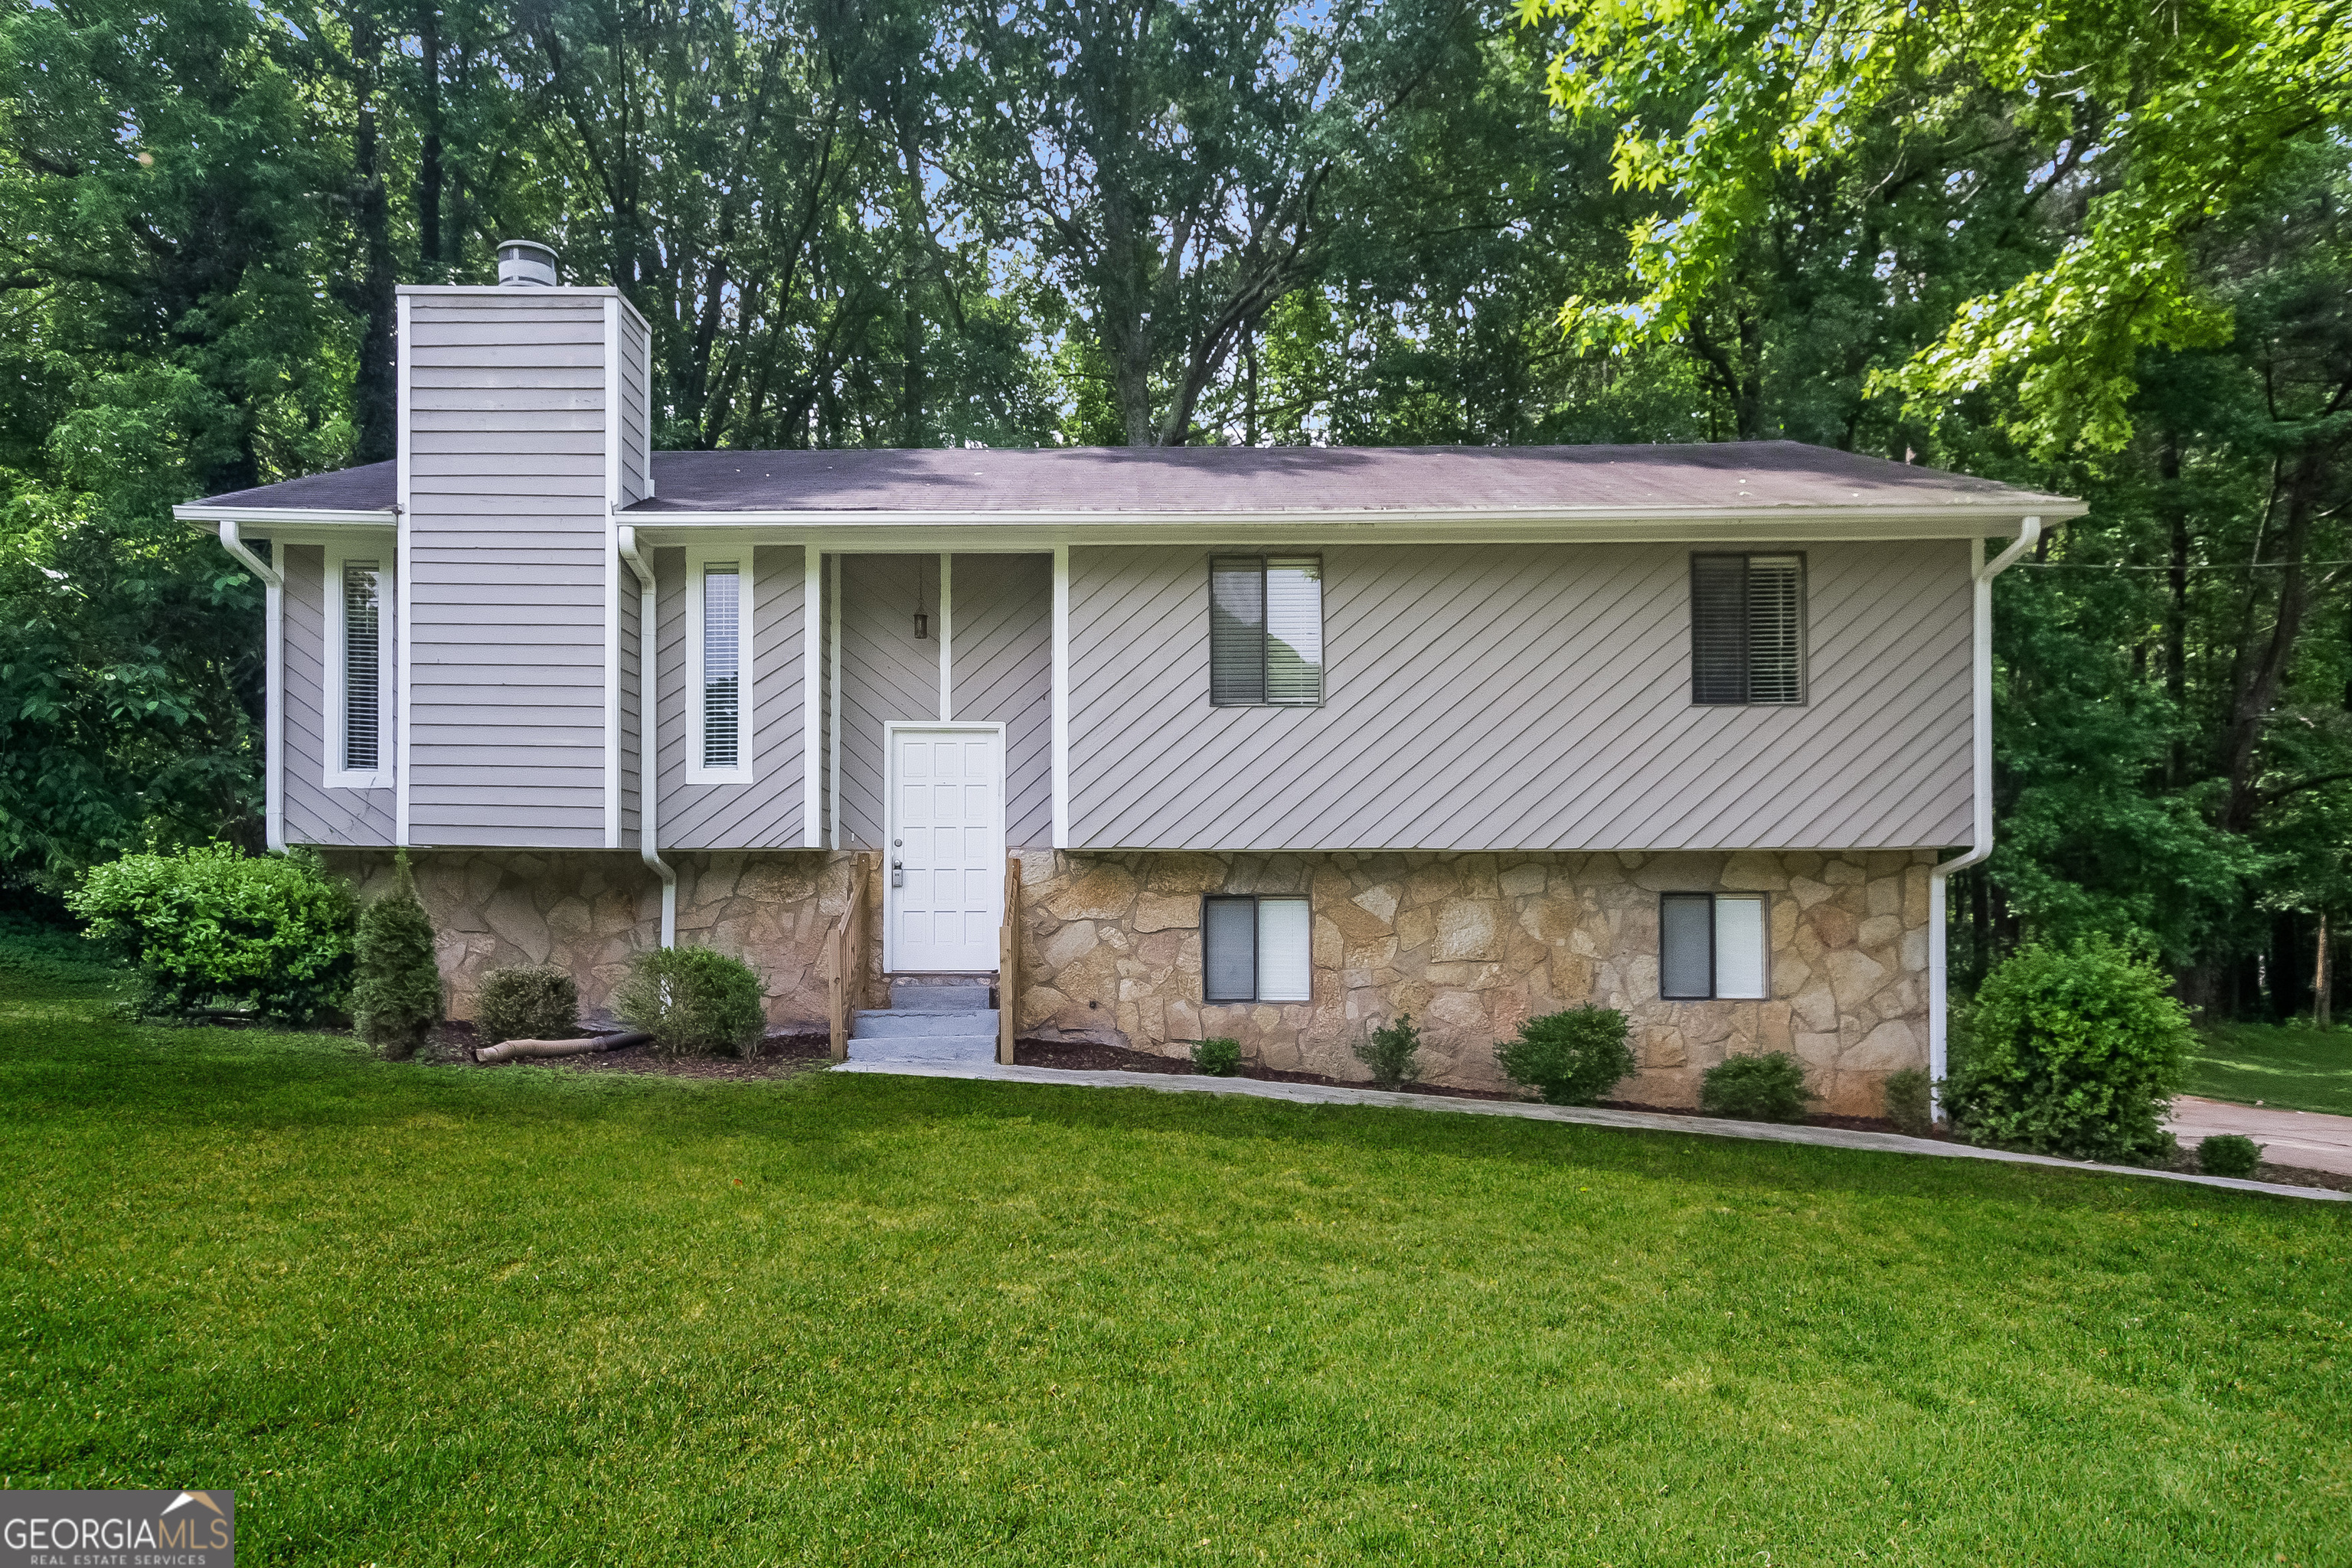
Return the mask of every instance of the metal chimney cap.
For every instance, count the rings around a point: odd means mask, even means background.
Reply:
[[[508,238],[498,246],[499,279],[501,287],[555,287],[561,283],[557,255],[551,247],[535,241]]]

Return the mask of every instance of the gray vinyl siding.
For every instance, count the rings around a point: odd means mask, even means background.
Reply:
[[[676,547],[656,551],[659,798],[657,835],[661,847],[680,849],[797,847],[803,846],[805,753],[803,686],[804,551],[792,547],[761,547],[751,552],[751,704],[741,719],[741,734],[752,763],[754,782],[745,784],[689,783],[686,773],[694,731],[688,683],[686,628],[687,552]]]
[[[953,625],[952,717],[959,721],[1004,723],[1006,842],[1013,847],[1050,846],[1052,836],[1051,760],[1053,575],[1051,554],[956,554],[952,563]]]
[[[623,573],[619,594],[618,693],[620,754],[621,826],[625,847],[636,844],[640,825],[642,750],[640,711],[642,698],[640,651],[641,587],[633,573]]]
[[[1208,700],[1207,550],[1184,547],[1072,550],[1070,784],[1073,847],[1223,849],[1497,849],[1898,848],[1960,844],[1969,838],[1970,600],[1965,544],[1942,541],[1798,545],[1807,555],[1811,700],[1801,708],[1701,708],[1689,703],[1688,546],[1637,545],[1325,548],[1326,703],[1316,709],[1211,708]]]
[[[647,333],[626,310],[621,310],[620,337],[622,416],[621,489],[623,505],[633,504],[651,493],[646,466],[645,435],[651,410],[648,371],[649,343]]]
[[[282,605],[284,722],[284,825],[289,843],[341,847],[387,847],[394,842],[396,821],[394,790],[326,787],[326,615],[325,552],[321,547],[295,545],[280,550],[285,585]],[[397,706],[381,715],[380,742],[387,758],[396,753]],[[388,662],[397,659],[395,617],[387,613],[381,619],[384,633],[382,657]],[[394,561],[395,542],[388,535],[382,540],[381,553],[387,574]]]
[[[845,555],[843,564],[842,816],[843,847],[880,847],[886,840],[884,801],[886,758],[883,725],[887,722],[939,719],[938,556],[934,555]],[[919,641],[912,634],[919,590],[935,636]]]
[[[415,296],[410,306],[410,706],[413,744],[409,763],[410,834],[417,845],[593,847],[604,845],[605,617],[610,559],[605,522],[604,300],[592,296],[499,294]]]

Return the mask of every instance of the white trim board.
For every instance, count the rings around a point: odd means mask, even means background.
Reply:
[[[686,781],[697,784],[743,784],[754,782],[753,740],[757,731],[755,646],[753,632],[753,550],[747,544],[733,549],[705,545],[686,552],[685,605],[686,625],[685,694],[688,718]],[[732,768],[705,766],[704,568],[714,563],[733,563],[737,568],[738,599],[738,762]]]

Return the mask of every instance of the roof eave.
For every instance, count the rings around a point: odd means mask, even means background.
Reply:
[[[216,525],[221,522],[280,526],[392,528],[397,526],[397,510],[394,508],[355,510],[346,509],[226,507],[203,502],[174,505],[173,516],[182,521]]]

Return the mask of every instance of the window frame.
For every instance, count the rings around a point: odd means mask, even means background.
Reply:
[[[1202,943],[1202,1002],[1204,1005],[1304,1005],[1311,1002],[1313,976],[1312,941],[1312,900],[1308,895],[1270,895],[1212,893],[1202,896],[1201,929]],[[1260,960],[1263,937],[1257,910],[1265,902],[1297,903],[1307,907],[1309,942],[1307,970],[1307,997],[1268,998],[1263,996],[1263,965]],[[1247,905],[1251,908],[1252,994],[1245,997],[1210,994],[1208,944],[1209,906],[1215,903]]]
[[[1672,890],[1659,894],[1658,948],[1658,993],[1660,1001],[1716,1001],[1751,1002],[1770,1000],[1772,986],[1771,893]],[[1761,939],[1761,990],[1759,995],[1728,997],[1719,994],[1721,965],[1717,944],[1717,903],[1726,898],[1759,904]],[[1706,904],[1707,990],[1704,994],[1667,992],[1665,984],[1665,909],[1670,900],[1703,901]]]
[[[1692,551],[1686,567],[1687,592],[1685,602],[1689,624],[1687,700],[1689,707],[1716,709],[1744,708],[1800,709],[1810,707],[1810,553],[1800,549]],[[1752,563],[1759,559],[1793,559],[1797,566],[1797,617],[1796,682],[1798,696],[1792,701],[1759,701],[1754,697],[1754,661],[1752,637],[1753,600],[1748,586]],[[1699,663],[1698,563],[1704,560],[1738,560],[1742,564],[1741,637],[1743,697],[1738,701],[1704,700],[1698,695]]]
[[[710,545],[691,547],[687,551],[684,589],[686,629],[686,704],[688,710],[688,747],[686,759],[686,782],[700,784],[746,784],[755,782],[752,739],[755,733],[756,680],[755,635],[752,618],[754,550],[749,543],[731,547]],[[711,765],[705,763],[708,706],[705,638],[706,573],[713,565],[734,565],[737,585],[737,762],[731,765]]]
[[[321,668],[322,781],[324,787],[341,789],[390,789],[394,782],[397,664],[394,645],[396,541],[338,541],[322,549],[321,590],[324,656]],[[347,652],[349,644],[348,610],[343,586],[347,564],[372,564],[377,575],[377,760],[373,769],[352,769],[345,765],[348,751]]]
[[[1318,709],[1328,704],[1330,667],[1328,644],[1328,616],[1324,589],[1328,582],[1326,556],[1319,551],[1252,551],[1211,552],[1206,561],[1210,618],[1210,661],[1209,699],[1212,708],[1305,710]],[[1319,657],[1316,698],[1312,702],[1270,700],[1267,696],[1266,645],[1271,639],[1267,579],[1270,562],[1296,563],[1312,561],[1316,575],[1317,640]],[[1224,700],[1218,698],[1215,673],[1215,589],[1221,563],[1237,563],[1255,561],[1259,587],[1259,652],[1257,695],[1255,700]]]

